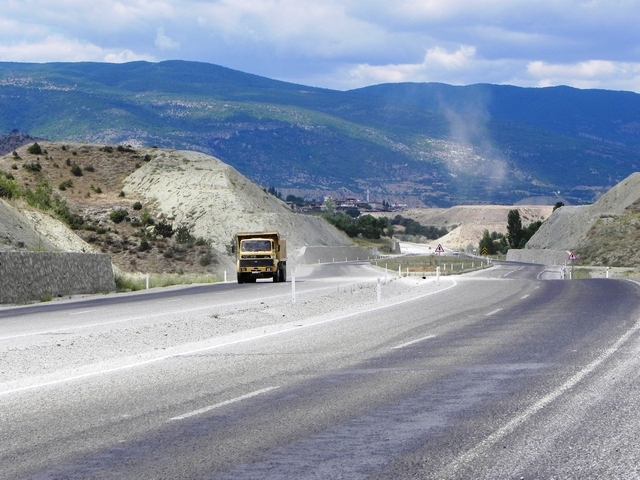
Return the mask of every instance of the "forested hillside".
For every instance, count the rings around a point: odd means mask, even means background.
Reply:
[[[368,190],[371,200],[434,206],[492,203],[510,204],[531,197],[546,197],[550,204],[561,198],[566,204],[589,203],[640,166],[640,96],[632,93],[573,89],[565,87],[531,89],[491,85],[459,87],[437,84],[388,84],[345,92],[294,85],[203,63],[171,61],[158,63],[136,62],[124,64],[75,63],[37,64],[0,63],[0,133],[18,132],[50,140],[197,150],[218,157],[259,184],[301,196],[365,196]]]

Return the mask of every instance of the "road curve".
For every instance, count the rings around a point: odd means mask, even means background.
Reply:
[[[394,280],[384,286],[384,274],[363,265],[327,265],[299,274],[296,284],[299,296],[291,303],[291,284],[224,285],[175,290],[169,295],[134,295],[131,302],[95,300],[26,308],[0,318],[0,426],[0,478],[228,478],[639,478],[638,418],[640,298],[637,284],[622,280],[560,281],[542,267],[518,264],[504,264],[466,276]],[[376,301],[377,279],[381,278],[381,302]]]

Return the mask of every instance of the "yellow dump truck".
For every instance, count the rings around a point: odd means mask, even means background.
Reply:
[[[237,233],[235,239],[235,248],[237,263],[237,280],[239,284],[246,283],[253,283],[259,278],[272,278],[274,282],[286,282],[286,242],[282,239],[277,231],[264,231],[262,232],[249,232]]]

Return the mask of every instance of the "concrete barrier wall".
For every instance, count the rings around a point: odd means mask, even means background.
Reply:
[[[21,303],[42,299],[48,296],[54,297],[77,294],[88,294],[109,292],[115,290],[115,282],[110,256],[101,254],[26,252],[0,252],[0,303]]]
[[[563,265],[568,262],[569,251],[561,250],[539,249],[508,249],[506,260],[509,261],[540,264],[549,266],[558,265]]]
[[[321,263],[342,262],[346,260],[352,261],[359,260],[366,260],[375,256],[375,254],[367,249],[360,247],[339,247],[309,246],[303,248],[296,256],[292,258],[290,263],[314,264]]]

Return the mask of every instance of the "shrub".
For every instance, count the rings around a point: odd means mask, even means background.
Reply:
[[[142,252],[150,250],[152,248],[148,241],[146,239],[142,239],[137,249],[140,252]]]
[[[17,164],[12,164],[11,169],[16,170],[18,170],[18,168]]]
[[[142,213],[141,218],[141,223],[145,226],[149,226],[154,224],[154,221],[150,213],[146,211]]]
[[[59,186],[59,190],[65,191],[68,188],[72,188],[73,186],[73,181],[70,179],[67,180],[62,182],[61,182]]]
[[[142,205],[141,202],[137,201],[132,205],[132,208],[137,211],[141,210],[142,209]]]
[[[26,170],[32,173],[36,173],[41,171],[42,167],[39,161],[28,163],[23,164],[22,167]]]
[[[184,226],[180,226],[175,232],[175,239],[177,243],[182,244],[192,244],[195,242],[195,238],[189,231],[188,227]]]
[[[85,171],[92,172],[96,171],[95,170],[95,168],[91,165],[89,165],[85,167]]]
[[[4,178],[0,177],[0,197],[10,199],[19,196],[19,188],[17,184],[12,180],[8,178]]]
[[[118,196],[121,197],[125,197],[125,195],[124,191],[121,191]]]
[[[79,177],[83,175],[83,174],[82,170],[80,166],[76,164],[73,164],[71,168],[71,173],[75,176]]]
[[[156,235],[160,235],[164,238],[170,238],[174,233],[174,231],[172,225],[168,223],[164,220],[162,220],[162,221],[155,225],[155,226],[154,230]]]
[[[50,210],[52,206],[51,189],[46,181],[44,181],[39,183],[34,191],[27,189],[25,190],[24,195],[27,202],[30,206],[42,209],[43,210]]]
[[[208,250],[205,254],[201,256],[199,260],[199,264],[202,266],[207,266],[211,264],[212,262],[212,255],[210,250]]]
[[[109,216],[111,220],[115,223],[120,223],[125,220],[128,216],[128,212],[125,210],[121,208],[120,208],[110,212]]]
[[[37,155],[42,154],[42,150],[38,143],[37,142],[35,143],[29,147],[28,147],[27,151],[28,153]]]

